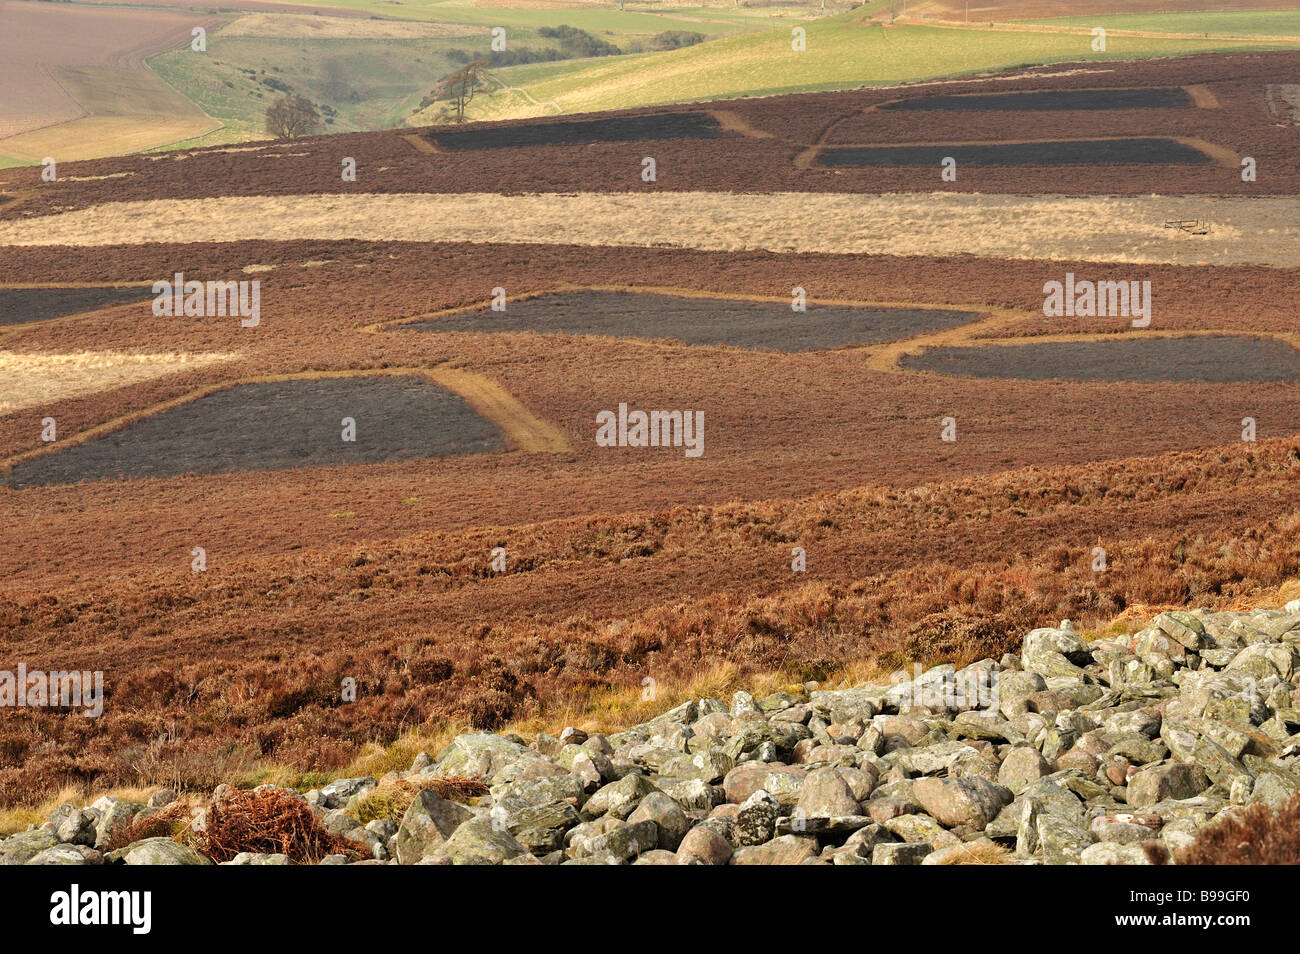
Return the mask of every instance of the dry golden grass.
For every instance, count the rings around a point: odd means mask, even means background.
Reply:
[[[1010,850],[988,839],[979,839],[953,848],[944,852],[940,859],[934,862],[935,865],[1001,865],[1010,864],[1012,854]]]
[[[969,254],[1001,258],[1146,263],[1300,266],[1300,199],[1289,197],[1240,198],[1197,196],[1084,197],[933,194],[745,194],[676,192],[651,194],[596,193],[505,196],[481,193],[256,196],[112,203],[57,215],[0,223],[0,244],[92,246],[170,242],[233,242],[257,240],[337,240],[553,244],[806,252],[951,256]],[[1214,230],[1199,237],[1162,226],[1169,219],[1208,219]],[[158,223],[179,223],[174,234]]]
[[[196,113],[191,115],[162,117],[143,115],[109,116],[91,116],[10,137],[2,141],[4,154],[35,162],[48,155],[65,156],[69,160],[82,160],[121,155],[192,139],[218,128],[220,124],[204,115]]]
[[[423,790],[431,790],[441,798],[472,805],[478,798],[488,794],[488,785],[480,779],[461,776],[424,776],[417,779],[400,779],[393,781],[383,781],[355,805],[347,809],[349,814],[364,825],[372,820],[387,818],[399,823],[417,795]]]
[[[140,382],[183,370],[201,367],[235,359],[239,355],[223,353],[198,354],[180,353],[146,354],[126,354],[107,352],[89,352],[53,355],[0,352],[0,415],[25,408],[52,404],[58,401]]]
[[[28,825],[43,823],[61,804],[87,805],[105,794],[127,801],[145,802],[154,789],[129,787],[100,791],[92,794],[82,787],[69,786],[40,802],[29,805],[0,810],[0,838],[26,829]]]

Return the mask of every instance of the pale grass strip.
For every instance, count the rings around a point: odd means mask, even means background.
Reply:
[[[49,406],[55,402],[141,382],[183,370],[199,368],[235,359],[239,355],[223,353],[191,354],[187,353],[139,354],[96,352],[60,354],[28,354],[0,351],[0,415],[25,408]]]
[[[590,246],[677,247],[707,250],[927,255],[1145,263],[1300,266],[1300,199],[1289,197],[1131,196],[1030,196],[962,194],[663,193],[495,194],[292,195],[120,202],[39,218],[0,223],[0,244],[92,246],[208,242],[327,240],[551,244]],[[1166,219],[1205,219],[1213,225],[1210,235],[1198,236],[1162,227]]]

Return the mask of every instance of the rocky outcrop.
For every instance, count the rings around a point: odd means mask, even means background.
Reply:
[[[685,702],[648,722],[605,735],[567,728],[560,737],[468,734],[395,776],[418,788],[438,777],[473,775],[489,785],[489,794],[462,805],[422,788],[400,821],[377,820],[363,826],[347,812],[381,782],[372,778],[343,779],[303,796],[324,826],[370,846],[375,864],[933,864],[1002,861],[1023,864],[1146,864],[1148,842],[1176,852],[1219,815],[1258,802],[1277,808],[1300,789],[1300,605],[1283,611],[1162,613],[1135,635],[1086,640],[1067,622],[1027,633],[1021,653],[965,667],[939,666],[884,684],[829,690],[808,683],[758,698],[740,691],[728,702],[708,698]],[[207,860],[169,838],[149,838],[102,855],[104,846],[153,807],[104,798],[85,808],[63,805],[44,825],[0,841],[0,864],[202,864]],[[244,853],[230,864],[285,864],[287,856]],[[349,863],[349,857],[333,855],[325,863]]]

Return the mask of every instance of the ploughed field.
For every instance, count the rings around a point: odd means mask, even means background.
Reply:
[[[23,388],[0,396],[0,633],[8,657],[35,669],[103,669],[107,693],[102,718],[30,708],[0,710],[0,802],[24,801],[71,783],[215,785],[271,764],[327,773],[415,726],[498,726],[625,692],[710,674],[722,684],[758,669],[823,680],[845,666],[996,657],[1026,628],[1071,617],[1082,627],[1146,605],[1231,605],[1300,573],[1296,268],[1117,260],[917,254],[903,242],[890,254],[512,243],[510,221],[485,242],[231,238],[187,243],[183,217],[142,244],[0,246],[0,371],[21,368]],[[1073,73],[690,108],[716,136],[632,139],[645,124],[532,131],[528,146],[499,146],[500,127],[432,133],[430,153],[391,133],[245,150],[79,164],[47,194],[4,172],[4,224],[119,200],[339,191],[338,156],[362,156],[357,190],[395,193],[538,188],[607,191],[641,190],[640,158],[658,154],[661,189],[724,190],[753,170],[753,191],[939,188],[903,167],[818,169],[807,150],[937,142],[931,116],[985,123],[1008,144],[1066,133],[1056,102],[1072,104],[1072,142],[1135,136],[1137,126],[1109,134],[1094,91],[1148,89],[1118,112],[1154,116],[1153,138],[1195,140],[1262,158],[1258,193],[1284,210],[1295,194],[1292,172],[1264,162],[1296,132],[1267,122],[1263,87],[1295,61],[1234,54]],[[1001,191],[1032,192],[1050,182],[1102,204],[1110,191],[1252,194],[1203,143],[1200,164],[968,170]],[[247,326],[237,314],[157,314],[150,286],[179,272],[190,282],[258,282],[259,321]],[[1148,327],[1121,313],[1046,317],[1045,284],[1150,281]],[[680,441],[637,442],[629,414],[701,415],[698,456]],[[1050,82],[1059,96],[947,105],[955,97],[1031,92]],[[1170,229],[1173,241],[1251,243],[1219,222],[1208,237]],[[615,444],[598,440],[601,417],[621,419]],[[340,699],[342,680],[356,679],[356,702]],[[886,106],[933,94],[928,108]],[[629,183],[610,168],[630,160]]]

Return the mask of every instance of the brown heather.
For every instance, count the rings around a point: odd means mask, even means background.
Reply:
[[[1275,812],[1263,803],[1225,812],[1210,825],[1201,830],[1193,844],[1174,853],[1173,860],[1180,865],[1300,865],[1300,796],[1296,796]],[[1148,857],[1154,864],[1169,864],[1169,852],[1161,845],[1153,843],[1146,849]]]
[[[666,685],[726,662],[742,674],[775,670],[793,680],[826,679],[844,667],[870,661],[889,670],[916,661],[967,661],[1011,650],[1027,628],[1069,617],[1086,625],[1159,606],[1228,606],[1276,587],[1300,570],[1300,520],[1289,507],[1300,460],[1291,446],[1277,441],[1246,450],[1210,451],[1086,468],[1044,469],[903,490],[864,489],[810,498],[594,517],[494,531],[473,530],[238,564],[219,573],[156,570],[0,599],[0,620],[11,652],[34,668],[102,668],[107,672],[104,715],[98,719],[35,709],[9,710],[0,726],[0,796],[11,805],[64,785],[160,784],[202,790],[275,764],[324,773],[350,762],[367,742],[390,742],[409,729],[455,724],[488,728],[562,709],[581,711],[609,687],[635,687],[647,673]],[[511,572],[490,576],[480,555],[501,539],[512,546]],[[805,582],[788,573],[789,550],[796,541],[815,555]],[[1090,548],[1105,539],[1110,569],[1093,573]],[[339,701],[344,677],[357,679],[357,702]],[[1161,537],[1125,529],[1138,518],[1145,529],[1162,528]]]
[[[310,786],[360,760],[377,777],[454,730],[610,716],[611,701],[636,699],[648,675],[670,696],[709,684],[708,692],[1004,653],[1032,626],[1072,618],[1081,628],[1140,620],[1165,607],[1233,608],[1270,595],[1300,571],[1297,444],[1285,435],[1300,411],[1300,386],[977,380],[899,371],[896,345],[781,355],[580,336],[417,333],[384,324],[481,304],[496,284],[519,296],[567,285],[652,287],[783,299],[797,281],[813,300],[956,305],[990,316],[960,331],[973,337],[1123,333],[1112,320],[1047,323],[1041,315],[1043,280],[1096,271],[1086,263],[926,256],[804,254],[512,245],[506,228],[496,244],[303,241],[0,249],[0,283],[154,282],[183,266],[187,279],[262,281],[263,327],[254,335],[228,319],[155,320],[147,302],[2,330],[12,355],[238,354],[240,358],[144,381],[104,379],[105,389],[0,416],[0,459],[47,450],[35,425],[46,412],[58,420],[60,441],[121,427],[167,402],[249,377],[452,365],[486,377],[570,440],[572,451],[503,453],[361,466],[0,490],[0,645],[7,659],[46,669],[103,669],[107,696],[102,717],[34,709],[0,711],[0,805],[31,804],[67,788],[160,785],[190,791],[275,778]],[[37,188],[38,168],[0,170],[0,221],[133,199],[337,193],[339,152],[364,154],[371,171],[348,191],[627,191],[626,144],[546,147],[545,161],[510,150],[429,156],[395,132],[305,140],[286,155],[216,150],[60,165],[60,182]],[[1194,136],[1257,159],[1269,180],[1249,185],[1217,163],[1175,168],[1004,169],[963,177],[955,191],[1093,194],[1293,194],[1293,133],[1268,115],[1263,85],[1294,79],[1296,53],[1174,58],[1043,79],[1030,70],[997,90],[1203,84],[1221,105],[1147,117],[1166,134]],[[773,135],[674,143],[672,190],[933,191],[933,169],[802,169],[794,162],[808,143],[900,139],[906,114],[865,108],[900,95],[895,89],[728,102],[742,124]],[[1300,269],[1150,266],[1160,330],[1294,334]],[[601,451],[593,443],[593,414],[625,400],[647,407],[703,409],[708,425],[704,458]],[[1081,112],[1039,135],[1108,136],[1107,117]],[[945,118],[1009,138],[1019,116]],[[939,420],[958,418],[959,442],[939,442]],[[487,555],[506,546],[509,572],[491,575]],[[1244,416],[1259,420],[1259,444],[1239,442]],[[190,573],[191,547],[206,547],[208,571]],[[793,546],[808,550],[807,573],[789,571]],[[1095,545],[1107,549],[1107,572],[1090,568]],[[340,701],[343,679],[357,680],[357,702]],[[971,90],[957,82],[925,87],[937,95]]]

